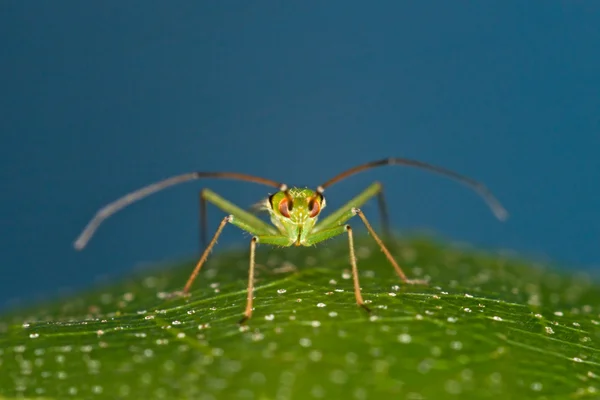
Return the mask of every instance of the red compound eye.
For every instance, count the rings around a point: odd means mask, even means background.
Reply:
[[[311,219],[312,218],[316,217],[319,214],[320,210],[320,203],[314,198],[309,201],[308,206],[310,213],[309,215]]]
[[[285,197],[280,201],[279,206],[279,210],[282,215],[287,218],[290,218],[289,207],[289,201],[287,197]]]

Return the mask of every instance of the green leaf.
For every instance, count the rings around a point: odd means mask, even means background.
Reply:
[[[583,274],[564,273],[506,255],[457,248],[420,238],[396,243],[391,249],[410,277],[431,278],[430,286],[402,286],[389,263],[368,237],[356,241],[363,296],[374,310],[370,316],[356,305],[349,271],[347,243],[342,240],[307,249],[296,248],[274,249],[263,246],[258,250],[254,316],[244,329],[237,325],[245,307],[248,254],[246,250],[215,254],[202,271],[190,298],[165,299],[165,294],[181,288],[195,262],[148,271],[125,281],[53,303],[4,315],[0,321],[0,398],[87,399],[306,399],[415,399],[490,398],[509,399],[600,398],[600,328],[598,284]]]

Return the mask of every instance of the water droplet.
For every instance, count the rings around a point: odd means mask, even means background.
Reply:
[[[530,388],[534,391],[541,391],[543,387],[542,383],[538,382],[533,382],[530,386]]]
[[[412,338],[410,334],[404,333],[397,336],[397,340],[401,343],[410,343],[412,340]]]
[[[454,350],[461,350],[463,346],[462,342],[458,341],[453,341],[450,343],[450,347]]]
[[[303,347],[310,347],[312,345],[312,341],[308,338],[302,338],[299,340],[299,344]]]
[[[340,370],[333,370],[330,375],[330,379],[333,383],[341,385],[347,382],[347,375],[344,371]]]
[[[272,314],[267,315],[265,316],[265,320],[270,321],[274,320],[274,315]]]
[[[321,308],[326,307],[326,304],[324,303],[319,303],[318,302],[317,307]]]
[[[451,394],[457,394],[461,393],[462,389],[460,382],[450,379],[445,382],[444,387],[446,391],[447,392]]]
[[[328,315],[331,317],[335,317],[339,314],[338,313],[334,311],[330,311]]]
[[[287,290],[285,289],[278,289],[277,292],[278,294],[282,294],[286,293]]]
[[[29,336],[30,338],[35,339],[39,337],[39,334],[37,333],[31,333]]]
[[[309,359],[314,362],[317,362],[321,360],[322,358],[322,354],[321,352],[316,350],[312,350],[309,354]]]

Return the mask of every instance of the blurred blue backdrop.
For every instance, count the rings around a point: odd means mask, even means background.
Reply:
[[[0,169],[2,186],[0,213],[0,305],[13,304],[16,299],[34,299],[90,285],[101,275],[116,276],[132,271],[136,264],[181,258],[198,252],[197,192],[206,185],[245,208],[266,195],[270,188],[248,183],[215,180],[184,184],[151,197],[109,219],[83,253],[74,251],[72,242],[99,207],[131,190],[171,175],[194,170],[238,171],[313,187],[354,164],[390,156],[407,156],[451,168],[485,182],[505,204],[512,216],[505,224],[498,222],[475,194],[452,181],[417,170],[394,167],[364,173],[327,190],[329,211],[377,179],[385,183],[394,227],[399,230],[430,229],[444,237],[490,248],[507,248],[535,258],[549,258],[571,267],[591,268],[600,262],[600,187],[600,2],[445,2],[303,2],[180,2],[146,1],[44,2],[4,1],[0,3],[1,105]],[[248,239],[233,226],[225,231],[219,249],[236,243],[246,248]],[[212,232],[223,214],[211,208],[209,225]],[[363,210],[375,217],[377,208],[372,203]]]

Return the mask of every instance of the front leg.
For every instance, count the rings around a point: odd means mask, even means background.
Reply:
[[[306,241],[306,245],[310,245],[340,234],[343,232],[344,225],[348,220],[357,215],[361,218],[371,236],[372,236],[386,256],[388,260],[392,265],[403,283],[410,284],[423,284],[428,282],[421,280],[413,280],[409,279],[395,260],[383,242],[374,230],[362,211],[357,208],[352,208],[338,214],[337,220],[333,221],[332,224],[337,226],[312,233],[310,238]]]
[[[360,287],[357,264],[355,253],[352,230],[351,226],[346,224],[333,227],[310,235],[303,244],[307,246],[310,246],[341,234],[345,232],[348,234],[350,258],[350,263],[352,268],[352,272],[354,287],[355,298],[358,305],[364,308],[368,313],[371,310],[366,306],[362,296]]]
[[[204,188],[200,191],[199,198],[199,219],[200,241],[200,247],[201,251],[207,247],[207,203],[209,202],[229,214],[235,215],[237,220],[242,222],[245,226],[251,226],[254,228],[250,232],[254,234],[275,234],[279,233],[273,227],[251,213],[240,208],[217,194],[208,188]],[[240,226],[243,230],[249,230]]]
[[[247,301],[244,316],[239,322],[239,324],[244,324],[247,320],[251,318],[253,310],[254,273],[255,267],[255,252],[257,243],[263,243],[278,246],[289,246],[295,242],[288,237],[280,235],[257,235],[252,238],[250,244],[250,252],[249,273],[247,289]]]
[[[374,182],[364,190],[341,207],[330,214],[319,222],[315,228],[315,232],[323,230],[334,226],[343,224],[348,219],[347,215],[347,211],[353,208],[358,208],[362,206],[367,202],[374,197],[377,197],[377,202],[379,209],[382,229],[386,238],[391,238],[389,222],[389,216],[384,194],[383,189],[383,185],[379,182]]]

